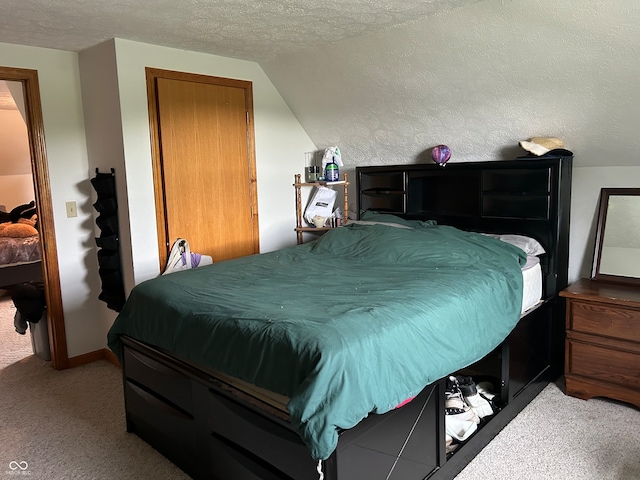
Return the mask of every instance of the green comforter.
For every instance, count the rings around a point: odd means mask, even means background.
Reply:
[[[205,367],[210,367],[289,397],[290,421],[309,448],[314,459],[326,459],[336,447],[339,429],[349,429],[371,413],[384,413],[418,393],[430,383],[485,356],[502,342],[519,320],[522,297],[522,277],[520,267],[526,261],[523,250],[495,239],[442,226],[416,223],[414,229],[401,229],[386,225],[353,225],[332,230],[314,242],[269,253],[241,258],[149,280],[136,286],[108,334],[109,347],[121,357],[121,334],[164,348]]]

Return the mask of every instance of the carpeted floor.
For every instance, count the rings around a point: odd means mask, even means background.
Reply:
[[[187,479],[186,475],[136,436],[126,433],[120,369],[104,360],[64,371],[53,370],[49,363],[32,354],[30,335],[20,336],[13,330],[13,304],[0,298],[0,477],[12,478],[20,468],[26,466],[31,479],[105,479]],[[455,480],[640,480],[640,410],[621,403],[597,399],[585,401],[565,396],[558,384],[551,384],[516,418],[457,476]]]
[[[33,352],[29,334],[20,335],[15,332],[14,323],[15,308],[11,300],[6,291],[0,289],[0,367],[4,368],[14,362],[32,354]]]
[[[566,396],[558,384],[550,384],[457,476],[456,480],[612,480],[640,480],[640,410],[625,404],[601,399],[582,400]]]
[[[24,473],[17,475],[20,469],[15,462],[27,466],[28,478],[53,480],[70,479],[155,479],[185,479],[189,477],[135,435],[126,433],[121,376],[121,370],[109,362],[99,361],[81,367],[60,371],[52,369],[49,363],[33,355],[29,333],[23,336],[16,333],[13,327],[14,308],[12,302],[0,300],[0,478],[23,478]]]

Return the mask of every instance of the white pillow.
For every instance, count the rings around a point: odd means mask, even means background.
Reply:
[[[493,237],[522,249],[527,255],[536,256],[541,255],[546,253],[544,247],[535,239],[527,236],[514,234],[483,234],[485,235]]]

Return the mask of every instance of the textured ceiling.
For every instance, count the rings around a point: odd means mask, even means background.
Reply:
[[[482,0],[210,0],[3,0],[0,4],[0,42],[67,50],[78,51],[115,37],[148,43],[260,62],[282,55],[381,30],[439,12],[475,3]]]
[[[537,135],[563,138],[566,148],[576,154],[574,166],[640,166],[640,108],[640,1],[589,0],[589,8],[576,8],[577,0],[487,0],[379,32],[288,55],[260,64],[317,148],[339,145],[346,166],[431,162],[430,149],[437,144],[447,144],[452,150],[451,162],[511,159],[526,153],[517,142]]]

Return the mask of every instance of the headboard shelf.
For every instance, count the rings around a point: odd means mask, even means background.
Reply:
[[[505,161],[450,163],[443,167],[435,164],[356,167],[359,209],[390,213],[412,219],[432,220],[466,230],[490,233],[510,233],[530,236],[540,241],[549,253],[541,258],[546,277],[545,292],[547,296],[554,295],[567,285],[568,269],[569,208],[570,202],[572,157],[555,157],[549,156],[531,160],[520,159]]]

